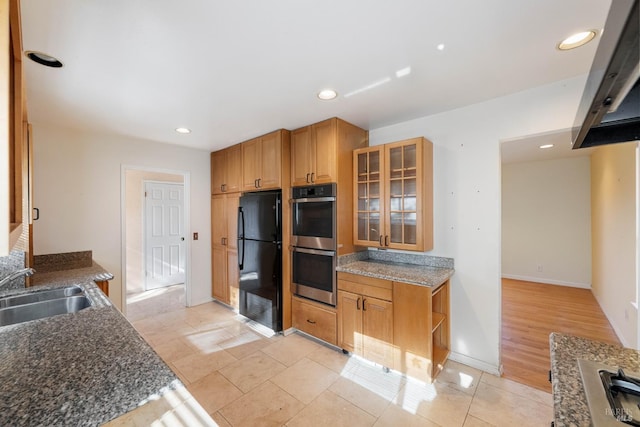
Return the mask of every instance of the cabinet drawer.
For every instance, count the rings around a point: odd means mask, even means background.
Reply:
[[[360,295],[372,297],[388,301],[392,301],[393,286],[391,281],[348,274],[339,273],[338,278],[338,289]],[[345,278],[357,278],[357,281],[345,280]]]
[[[292,323],[295,328],[315,337],[337,346],[337,326],[336,313],[327,309],[322,308],[318,306],[307,303],[297,298],[292,298]]]

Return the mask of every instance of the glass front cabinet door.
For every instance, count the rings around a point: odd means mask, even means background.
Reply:
[[[379,146],[370,147],[354,151],[355,216],[354,241],[355,245],[421,251],[427,251],[433,249],[433,202],[432,143],[423,138],[415,138]]]

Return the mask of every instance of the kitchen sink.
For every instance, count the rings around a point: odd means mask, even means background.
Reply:
[[[62,314],[74,313],[91,306],[91,301],[85,295],[73,295],[71,296],[64,296],[59,298],[16,305],[0,309],[0,326],[5,326],[49,317]]]
[[[68,286],[70,287],[40,291],[1,298],[0,299],[0,309],[9,307],[50,300],[62,298],[74,295],[80,294],[84,291],[78,286]]]

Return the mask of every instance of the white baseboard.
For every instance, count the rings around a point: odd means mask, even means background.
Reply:
[[[497,376],[501,376],[502,370],[501,366],[496,366],[486,362],[458,353],[451,351],[449,357],[449,359],[462,364],[478,369],[483,371]]]
[[[623,347],[631,347],[631,346],[622,333],[622,332],[613,320],[608,316],[601,303],[597,296],[594,294],[595,299],[600,309],[607,319],[613,330],[616,335],[620,341]],[[633,306],[633,303],[629,304]]]
[[[524,276],[516,275],[503,274],[502,277],[508,279],[540,283],[571,287],[578,288],[587,289],[591,289],[591,284],[564,281],[545,278]]]

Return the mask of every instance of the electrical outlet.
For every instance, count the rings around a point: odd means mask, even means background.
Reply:
[[[540,264],[538,264],[537,267],[537,272],[543,272],[543,266]]]

